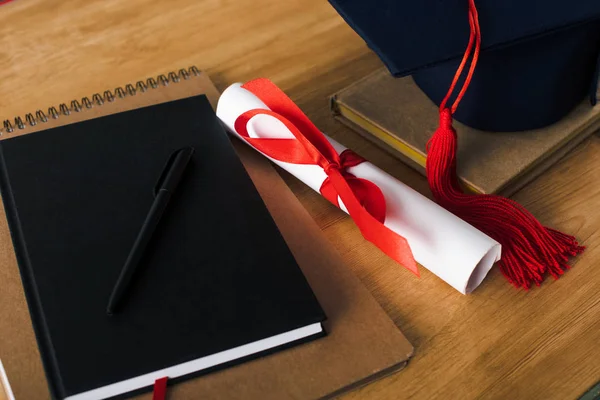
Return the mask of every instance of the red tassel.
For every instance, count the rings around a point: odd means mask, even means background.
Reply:
[[[569,256],[575,256],[585,249],[578,244],[575,238],[540,224],[531,213],[515,201],[495,195],[482,195],[464,194],[459,184],[456,171],[457,137],[453,127],[450,110],[444,109],[441,114],[440,126],[429,141],[426,167],[429,184],[436,201],[443,207],[499,242],[502,247],[501,271],[514,286],[529,289],[533,283],[539,286],[543,280],[547,271],[556,279],[569,267],[567,263]]]
[[[447,94],[440,106],[440,125],[429,141],[427,147],[426,171],[430,187],[436,200],[440,205],[499,242],[502,247],[501,271],[514,286],[529,289],[533,283],[539,286],[548,272],[556,279],[568,268],[568,258],[582,252],[585,248],[579,245],[575,238],[550,228],[545,227],[530,213],[515,201],[496,195],[476,195],[464,193],[459,183],[456,171],[457,137],[452,124],[452,116],[470,83],[479,54],[481,38],[476,7],[473,0],[469,0],[469,21],[471,29],[471,35],[465,54]],[[472,51],[473,56],[465,82],[450,110],[446,104],[454,89]]]

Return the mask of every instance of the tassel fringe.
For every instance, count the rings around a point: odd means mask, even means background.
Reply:
[[[456,170],[457,138],[452,123],[452,114],[448,108],[441,111],[440,126],[428,143],[428,153],[426,166],[429,185],[437,202],[451,212],[496,240],[501,244],[503,253],[500,268],[505,277],[516,287],[528,289],[534,284],[539,286],[547,274],[557,278],[570,268],[567,259],[584,251],[584,247],[579,245],[574,237],[544,226],[522,206],[513,200],[496,195],[477,195],[464,193],[458,181]]]

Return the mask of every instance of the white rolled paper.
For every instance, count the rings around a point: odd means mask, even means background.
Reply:
[[[500,259],[501,247],[499,243],[414,190],[367,161],[356,166],[348,168],[348,172],[356,176],[370,181],[377,185],[383,193],[386,203],[386,211],[385,226],[406,238],[411,248],[416,261],[460,292],[466,294],[472,292],[483,280],[495,262]],[[239,137],[234,128],[235,121],[244,112],[254,109],[270,109],[257,97],[237,83],[224,90],[219,100],[216,113],[232,134]],[[294,138],[293,134],[276,118],[266,115],[256,115],[248,121],[247,128],[251,138]],[[284,169],[318,192],[327,176],[321,166],[292,164],[275,160],[265,155],[270,160]],[[340,153],[347,148],[325,135],[337,152]],[[340,209],[347,211],[340,200]]]

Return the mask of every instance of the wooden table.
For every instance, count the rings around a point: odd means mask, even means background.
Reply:
[[[290,95],[322,130],[421,192],[428,194],[426,180],[332,119],[328,110],[328,95],[381,66],[380,62],[324,0],[171,0],[167,1],[145,0],[18,0],[0,7],[0,117],[7,118],[64,102],[193,64],[206,71],[221,90],[229,84],[261,76],[269,77]],[[600,379],[600,275],[595,264],[600,254],[600,214],[597,209],[600,187],[599,137],[593,137],[544,175],[514,196],[546,224],[576,235],[589,247],[564,277],[527,292],[513,289],[495,269],[472,296],[463,296],[424,269],[420,281],[364,241],[350,219],[299,182],[286,175],[287,181],[353,270],[360,277],[417,349],[415,357],[406,370],[343,397],[347,399],[449,398],[456,399],[575,399]],[[15,256],[2,254],[0,260]]]

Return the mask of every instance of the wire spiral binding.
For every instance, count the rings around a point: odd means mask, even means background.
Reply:
[[[134,96],[138,93],[143,93],[149,90],[186,80],[193,76],[199,76],[200,72],[197,67],[192,66],[187,69],[181,69],[177,72],[171,72],[166,75],[162,74],[156,78],[148,78],[145,82],[140,80],[134,85],[129,83],[124,87],[118,87],[113,91],[107,90],[103,94],[97,93],[93,94],[91,98],[85,97],[80,100],[72,100],[69,106],[65,103],[60,104],[58,108],[54,107],[49,107],[46,115],[42,110],[37,110],[35,114],[31,113],[26,114],[25,120],[19,116],[15,117],[12,121],[8,119],[3,121],[2,127],[0,127],[0,135],[4,134],[4,132],[11,133],[18,129],[24,129],[28,126],[35,126],[39,123],[45,123],[52,119],[56,119],[61,116],[68,116],[73,112],[77,112],[97,106],[101,106],[106,102],[112,102],[127,96]]]

